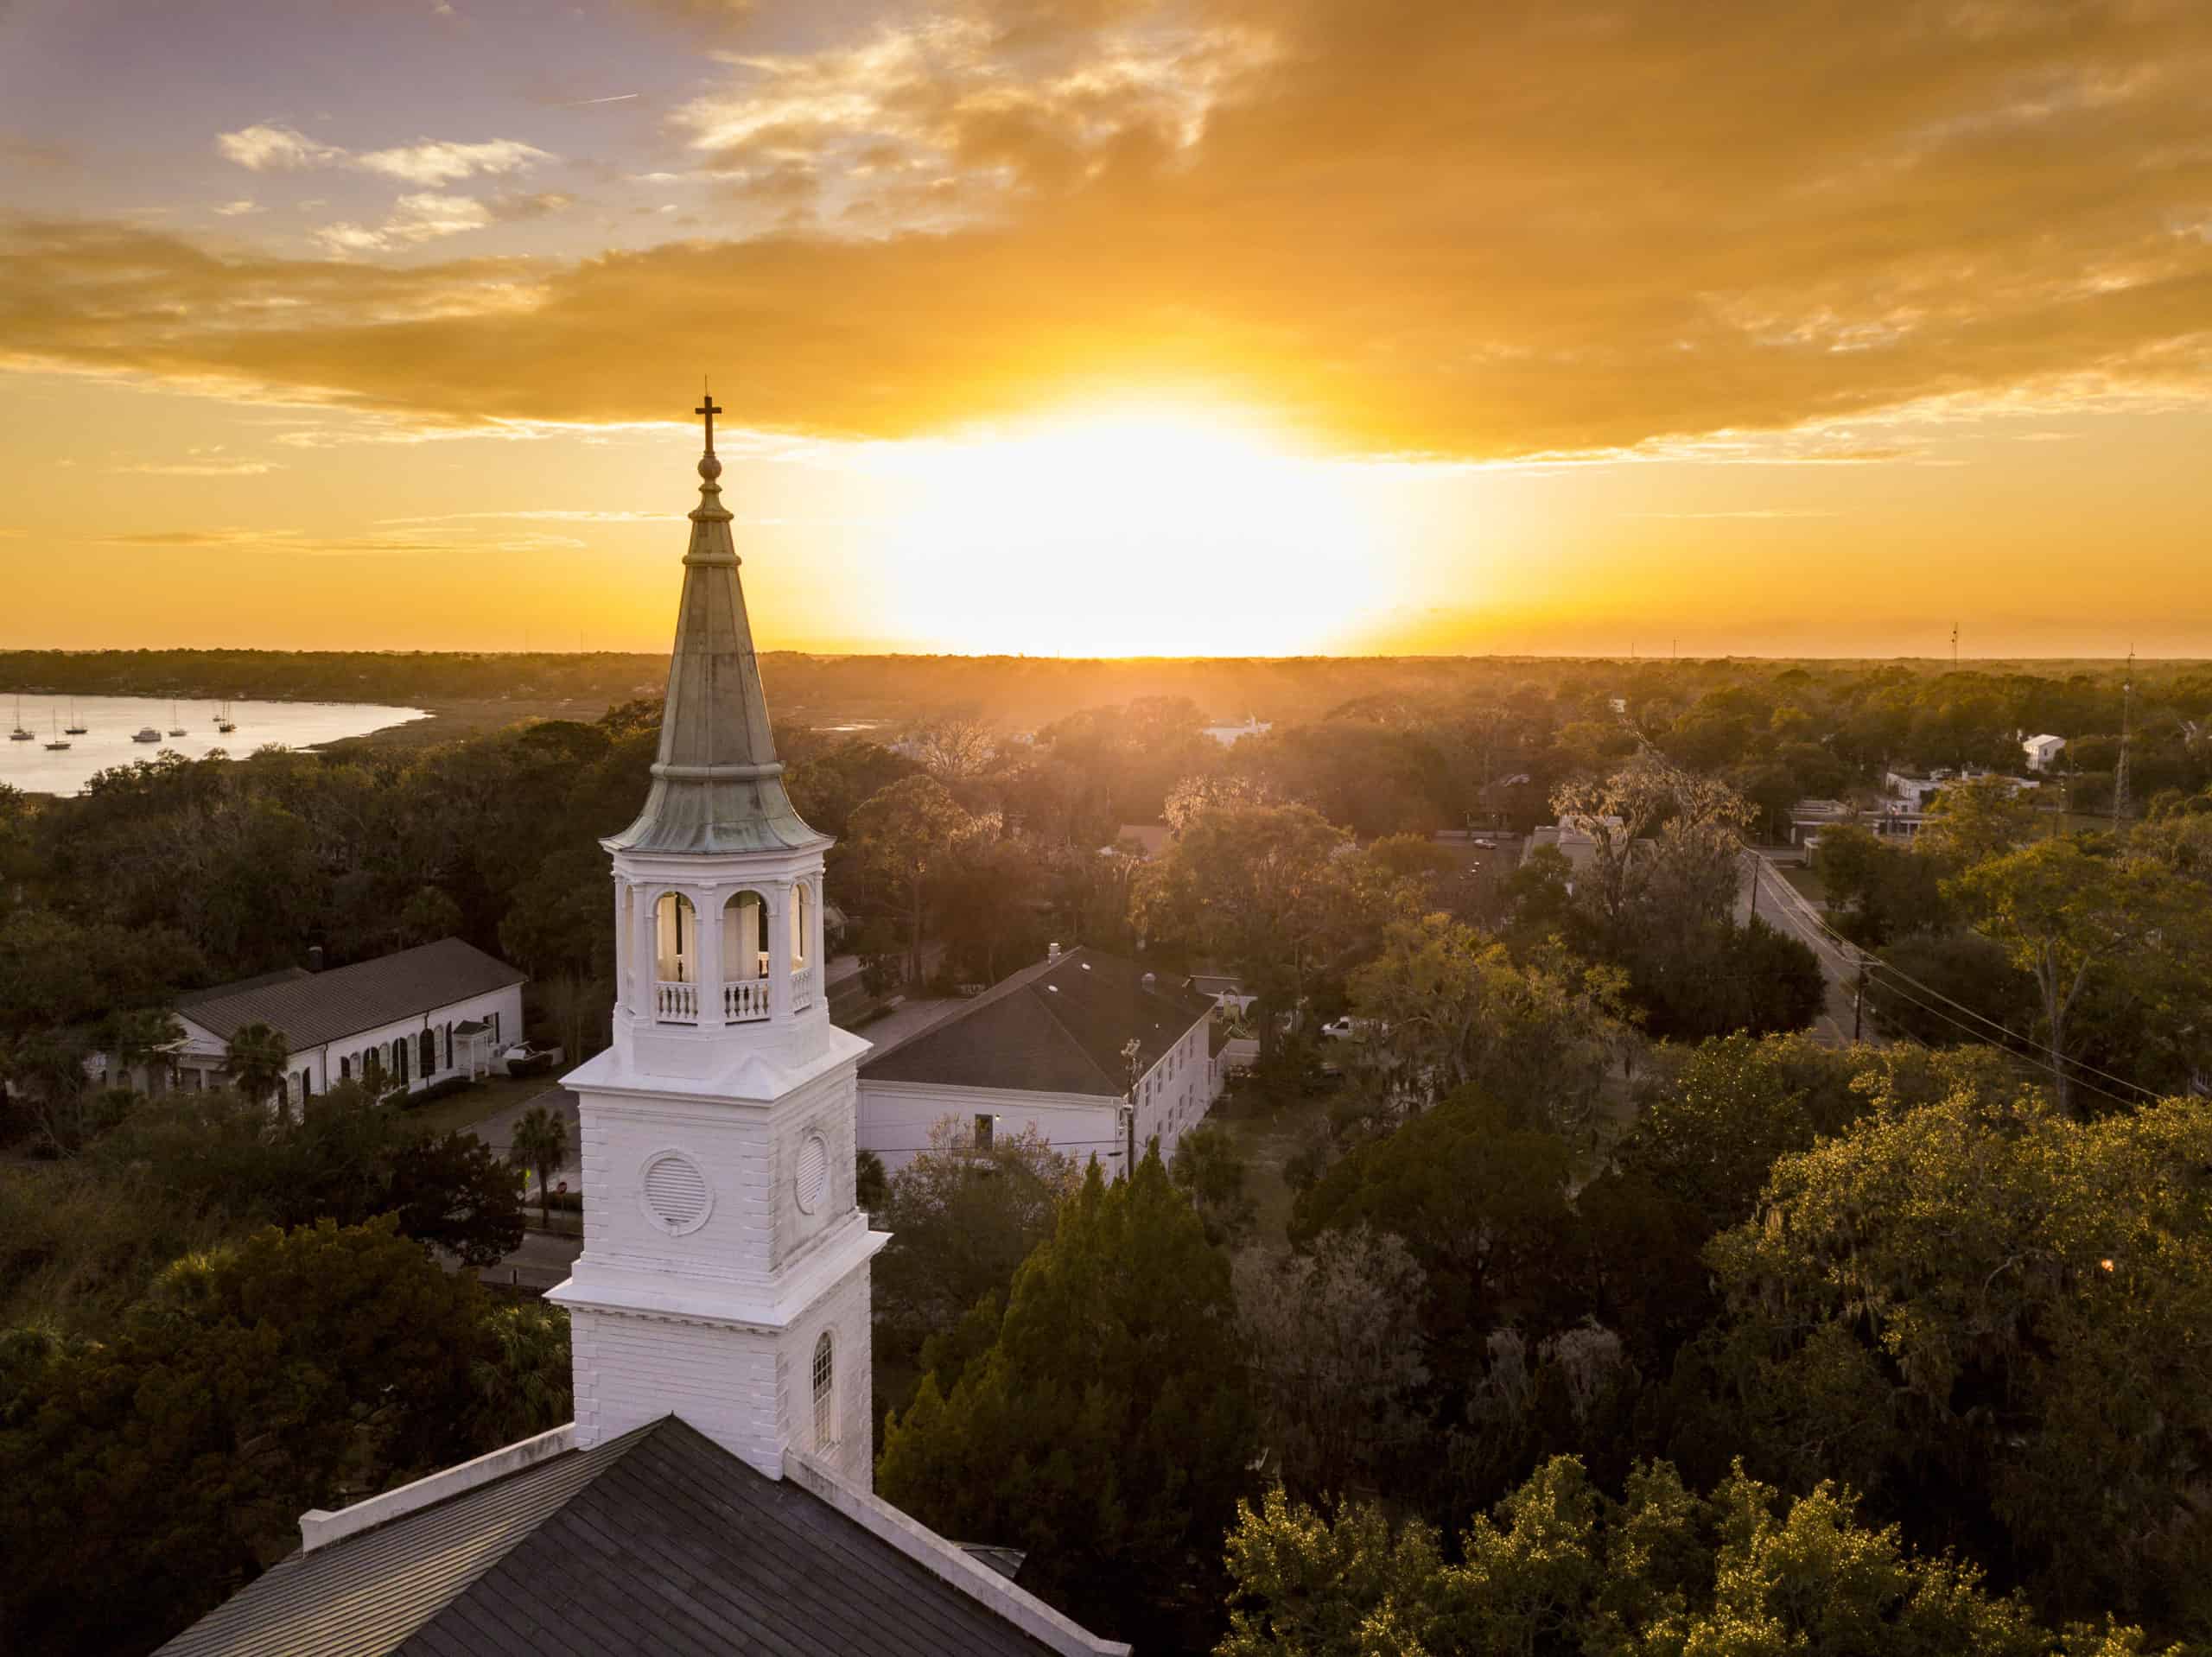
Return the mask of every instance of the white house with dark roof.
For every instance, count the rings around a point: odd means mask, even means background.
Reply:
[[[450,937],[354,964],[314,973],[296,967],[182,996],[175,1011],[186,1035],[168,1056],[175,1084],[190,1089],[225,1086],[227,1044],[238,1028],[258,1023],[278,1032],[290,1053],[284,1089],[287,1101],[296,1102],[346,1080],[372,1081],[380,1090],[402,1084],[411,1092],[456,1075],[481,1074],[494,1054],[523,1036],[522,987],[528,975],[457,938]]]
[[[783,1654],[783,1657],[1128,1657],[1025,1591],[976,1552],[941,1538],[872,1493],[871,1259],[888,1241],[855,1205],[855,1071],[869,1044],[831,1025],[819,973],[824,837],[798,817],[781,780],[713,448],[711,405],[652,787],[635,822],[609,840],[618,934],[612,1044],[564,1079],[579,1098],[585,1241],[570,1278],[548,1296],[570,1314],[574,1422],[341,1510],[302,1515],[301,1548],[162,1649],[180,1656],[358,1657],[402,1651],[466,1657],[539,1657],[550,1651]]]
[[[1202,1120],[1220,1092],[1224,1073],[1215,999],[1184,980],[1160,978],[1136,963],[1085,946],[1062,952],[1056,948],[1046,960],[1019,971],[948,1017],[863,1062],[859,1073],[859,1143],[893,1171],[930,1145],[932,1130],[948,1117],[973,1141],[1031,1128],[1080,1164],[1096,1157],[1109,1174],[1117,1174],[1156,1137],[1163,1157],[1171,1157],[1182,1135]]]

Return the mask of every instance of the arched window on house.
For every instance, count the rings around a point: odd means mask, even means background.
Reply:
[[[380,1091],[384,1070],[381,1051],[374,1046],[365,1051],[363,1058],[363,1074],[365,1082],[372,1092]]]
[[[455,1067],[453,1024],[449,1021],[443,1025],[444,1068],[449,1070]]]
[[[426,1079],[437,1070],[437,1046],[435,1034],[432,1030],[425,1029],[420,1033],[417,1044],[420,1072]]]
[[[395,1085],[406,1086],[410,1081],[410,1070],[408,1044],[404,1038],[394,1039],[391,1044],[391,1074]]]
[[[836,1440],[836,1409],[833,1336],[827,1330],[817,1339],[812,1359],[812,1388],[815,1444],[817,1449],[833,1446]]]

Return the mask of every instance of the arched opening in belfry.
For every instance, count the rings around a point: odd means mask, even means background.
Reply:
[[[696,913],[689,898],[678,892],[664,892],[655,903],[655,1018],[661,1022],[691,1023],[697,1020],[697,925]]]
[[[663,983],[694,983],[696,979],[696,924],[695,910],[690,899],[679,892],[664,892],[656,902],[656,978]]]
[[[809,961],[813,918],[813,895],[808,884],[802,881],[793,886],[793,899],[791,911],[791,963],[794,969],[804,967]]]
[[[769,906],[764,894],[749,889],[733,893],[724,903],[721,923],[724,1020],[734,1022],[767,1018],[770,1009],[767,976],[769,965]]]

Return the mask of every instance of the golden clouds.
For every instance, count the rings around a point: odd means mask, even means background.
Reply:
[[[1219,3],[1182,9],[1103,4],[893,22],[810,53],[734,56],[726,86],[680,108],[675,130],[733,192],[727,235],[566,263],[493,258],[404,270],[215,253],[181,238],[109,226],[19,227],[0,257],[0,349],[22,360],[263,386],[441,422],[655,418],[705,359],[728,365],[731,420],[766,429],[899,437],[1018,413],[1092,390],[1205,386],[1357,450],[1472,456],[1571,453],[1822,422],[1928,402],[2158,392],[2198,398],[2212,383],[2212,152],[2201,91],[2212,75],[2212,10],[2199,0],[1879,0],[1835,9],[1556,0]],[[248,129],[234,136],[267,167],[338,163],[286,129]],[[391,246],[469,227],[480,204],[352,230]],[[404,156],[427,203],[472,147],[424,144],[345,160]]]

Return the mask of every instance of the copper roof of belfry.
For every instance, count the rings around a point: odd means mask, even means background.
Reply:
[[[827,842],[799,816],[787,795],[777,757],[730,529],[732,515],[720,502],[721,466],[713,448],[713,415],[722,412],[707,398],[698,411],[706,417],[706,445],[699,465],[701,503],[689,516],[691,526],[658,749],[649,796],[637,821],[604,843],[610,850],[677,855],[803,848]]]

